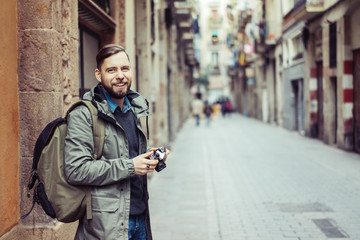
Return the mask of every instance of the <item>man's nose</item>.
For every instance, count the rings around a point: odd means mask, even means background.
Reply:
[[[122,79],[124,78],[124,72],[123,74],[122,70],[118,70],[117,73],[116,77]]]

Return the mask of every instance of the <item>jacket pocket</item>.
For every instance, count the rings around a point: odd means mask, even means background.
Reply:
[[[97,196],[93,196],[92,199],[92,210],[96,212],[107,212],[111,213],[115,212],[119,209],[120,205],[120,199],[116,198],[102,197]]]
[[[92,196],[92,215],[93,217],[90,221],[85,218],[84,225],[84,238],[81,239],[120,239],[118,228],[119,224],[119,211],[120,199],[108,197]]]

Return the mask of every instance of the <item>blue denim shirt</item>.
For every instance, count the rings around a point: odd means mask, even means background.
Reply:
[[[101,89],[104,94],[106,98],[111,111],[113,114],[117,109],[118,108],[120,112],[121,110],[121,109],[119,105],[113,101],[111,97],[104,91],[102,87],[101,88]],[[129,100],[126,95],[124,98],[123,108],[122,112],[125,113],[129,111],[131,107],[131,105]]]

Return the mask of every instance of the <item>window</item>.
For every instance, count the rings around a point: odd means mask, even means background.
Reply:
[[[219,53],[217,52],[212,52],[212,56],[211,54],[212,58],[212,66],[214,67],[218,67],[218,65]]]
[[[336,53],[337,49],[336,44],[337,46],[337,30],[336,32],[337,27],[336,22],[332,23],[331,23],[329,27],[330,28],[329,35],[329,62],[330,60],[329,64],[330,68],[335,68],[337,64],[337,55]]]
[[[96,55],[98,51],[100,46],[100,42],[99,38],[96,34],[85,28],[80,27],[79,31],[80,35],[80,43],[79,50],[80,60],[79,64],[80,68],[79,85],[79,94],[81,99],[85,92],[90,90],[93,85],[97,84],[94,72],[96,68]]]
[[[80,39],[79,44],[79,95],[81,99],[84,93],[97,83],[94,73],[96,66],[96,55],[102,43],[102,40],[106,40],[111,39],[115,32],[116,22],[110,15],[110,0],[94,0],[90,1],[86,0],[78,0],[79,34]]]
[[[299,36],[297,36],[294,40],[294,52],[293,61],[300,59],[304,58],[303,57],[303,49],[304,51],[303,47],[302,38],[300,34]]]
[[[284,49],[283,54],[284,61],[283,62],[284,65],[282,66],[289,66],[290,62],[289,61],[289,54],[290,56],[289,50],[289,46],[287,45],[289,45],[287,40],[284,40],[284,44],[283,45]]]

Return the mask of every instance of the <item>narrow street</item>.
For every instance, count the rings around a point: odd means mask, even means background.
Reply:
[[[242,239],[259,240],[282,240],[356,239],[360,240],[360,155],[344,151],[325,144],[321,141],[301,136],[297,133],[236,114],[226,118],[216,116],[208,128],[203,120],[200,127],[196,127],[193,118],[186,122],[171,147],[172,153],[167,162],[167,168],[159,173],[154,173],[150,181],[150,206],[154,240],[199,240],[206,239],[238,240]]]

